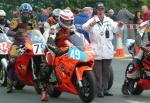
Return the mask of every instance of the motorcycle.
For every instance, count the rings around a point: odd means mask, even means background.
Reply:
[[[2,86],[6,86],[6,72],[5,65],[2,64],[4,61],[3,57],[4,58],[8,59],[8,53],[10,46],[11,48],[12,42],[6,34],[6,32],[5,34],[2,28],[4,28],[0,26],[0,61],[1,59],[0,66],[0,85]]]
[[[129,47],[129,52],[132,56],[133,59],[134,57],[139,51],[139,49],[142,49],[144,52],[141,62],[139,65],[140,65],[140,67],[138,71],[138,75],[136,79],[127,78],[127,73],[133,70],[135,70],[135,64],[134,66],[133,61],[130,62],[127,67],[125,73],[125,78],[124,83],[122,87],[122,92],[124,95],[128,95],[130,94],[135,95],[139,95],[145,90],[150,90],[150,44],[145,43],[145,46],[141,46],[138,48],[134,48],[137,47],[135,43],[134,44],[134,40],[130,41],[132,42],[130,46]],[[146,31],[144,30],[148,28],[147,27],[142,30],[139,30],[143,32],[139,32],[142,37],[143,39],[145,35],[146,36],[148,32],[146,32],[147,30]]]
[[[84,46],[83,46],[85,42],[80,38],[77,39],[74,34],[74,36],[70,37],[70,42],[66,41],[67,47],[68,52],[65,54],[59,57],[55,57],[54,63],[55,67],[55,68],[51,74],[50,76],[49,83],[48,94],[49,92],[50,97],[59,97],[63,91],[64,91],[75,94],[75,95],[79,95],[80,99],[84,102],[86,103],[90,102],[95,98],[96,90],[96,82],[95,77],[93,72],[94,56],[93,52],[92,51],[91,52],[92,48],[86,47],[86,49],[84,49]],[[52,51],[50,49],[46,54],[46,59],[48,64],[53,64],[51,60],[51,55],[50,55]],[[64,50],[66,50],[66,48],[61,48]],[[72,42],[71,40],[72,38]]]
[[[15,74],[13,78],[13,85],[15,88],[16,89],[20,90],[24,88],[25,85],[32,86],[34,86],[37,93],[40,94],[41,92],[40,75],[40,71],[41,63],[43,62],[44,54],[44,40],[41,33],[37,30],[33,30],[29,32],[28,37],[24,37],[25,45],[20,45],[19,48],[17,48],[19,55],[16,60],[15,65]],[[6,58],[3,58],[3,60],[4,62],[2,63],[4,66],[6,70],[7,68],[8,63]]]

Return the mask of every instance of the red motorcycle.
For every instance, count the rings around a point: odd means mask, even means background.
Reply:
[[[40,94],[41,92],[40,75],[40,69],[41,65],[39,65],[43,62],[44,54],[44,47],[43,41],[41,41],[42,38],[40,32],[35,30],[32,32],[28,35],[29,36],[24,38],[25,44],[26,45],[21,45],[17,50],[20,55],[17,58],[15,64],[15,74],[13,79],[13,85],[15,88],[20,90],[21,89],[26,85],[30,86],[34,86],[37,93]],[[6,62],[5,63],[2,64],[6,64]],[[8,60],[4,60],[6,61]]]
[[[49,81],[49,87],[48,91],[50,96],[53,97],[59,97],[63,91],[64,91],[75,94],[75,95],[79,95],[80,99],[85,102],[87,103],[92,101],[95,97],[96,91],[96,82],[93,70],[94,58],[93,60],[94,55],[92,49],[87,47],[86,49],[80,45],[71,45],[69,44],[67,49],[69,48],[68,52],[65,54],[59,57],[56,57],[54,61],[54,65],[56,66],[53,72],[51,73]],[[50,50],[47,52],[46,59],[48,63],[48,64],[52,64],[51,59],[51,50]],[[78,38],[78,41],[75,37],[73,38],[75,42],[72,44],[76,43],[77,44],[81,42]],[[69,43],[68,41],[66,44]],[[80,44],[84,44],[84,41],[83,43]],[[65,49],[66,51],[66,48],[62,48]]]
[[[130,46],[129,50],[130,54],[132,54],[133,59],[134,57],[139,51],[139,49],[142,49],[144,52],[139,68],[137,77],[136,79],[128,78],[127,77],[127,73],[131,71],[132,73],[132,70],[136,70],[133,68],[135,68],[135,64],[134,66],[133,61],[130,62],[127,67],[125,74],[125,79],[124,83],[122,87],[122,93],[125,95],[133,94],[134,95],[139,95],[145,90],[150,90],[150,44],[145,43],[147,44],[147,45],[137,48],[136,44],[134,42],[133,45]],[[149,34],[145,32],[144,32],[143,33],[145,34],[142,34],[143,39],[145,39],[143,38]],[[146,41],[148,40],[144,40],[144,42]]]

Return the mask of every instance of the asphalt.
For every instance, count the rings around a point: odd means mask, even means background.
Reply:
[[[114,59],[112,65],[113,65],[114,75],[114,83],[110,91],[110,92],[114,94],[115,95],[110,97],[98,98],[96,97],[94,101],[91,103],[149,103],[150,101],[150,91],[144,91],[141,95],[137,96],[126,96],[122,95],[121,91],[121,87],[124,79],[124,72],[126,67],[129,62],[130,59]],[[44,103],[40,101],[40,95],[37,95],[35,92],[33,87],[26,87],[22,90],[14,90],[14,93],[10,94],[7,94],[6,92],[6,88],[2,87],[0,87],[0,103]],[[79,97],[69,93],[64,93],[58,98],[49,98],[49,99],[48,103],[82,103],[82,102],[79,98]]]

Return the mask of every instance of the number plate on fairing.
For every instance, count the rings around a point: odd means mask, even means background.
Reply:
[[[69,57],[75,60],[86,60],[86,56],[85,52],[82,51],[77,48],[78,47],[72,46],[74,47],[69,48],[68,55]]]
[[[42,47],[42,43],[34,43],[32,47],[33,47],[34,56],[35,55],[43,55],[44,53],[43,54],[44,48]]]
[[[9,43],[5,42],[1,42],[0,45],[0,54],[7,54],[9,49]]]

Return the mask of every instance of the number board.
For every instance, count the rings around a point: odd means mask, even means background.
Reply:
[[[5,42],[1,42],[0,45],[0,54],[7,54],[9,49],[9,43]]]
[[[42,48],[42,43],[34,43],[33,45],[33,49],[34,55],[42,55],[44,50],[44,48]]]
[[[73,59],[76,60],[86,60],[86,56],[84,52],[79,50],[77,47],[73,46],[74,47],[69,48],[68,56]]]

